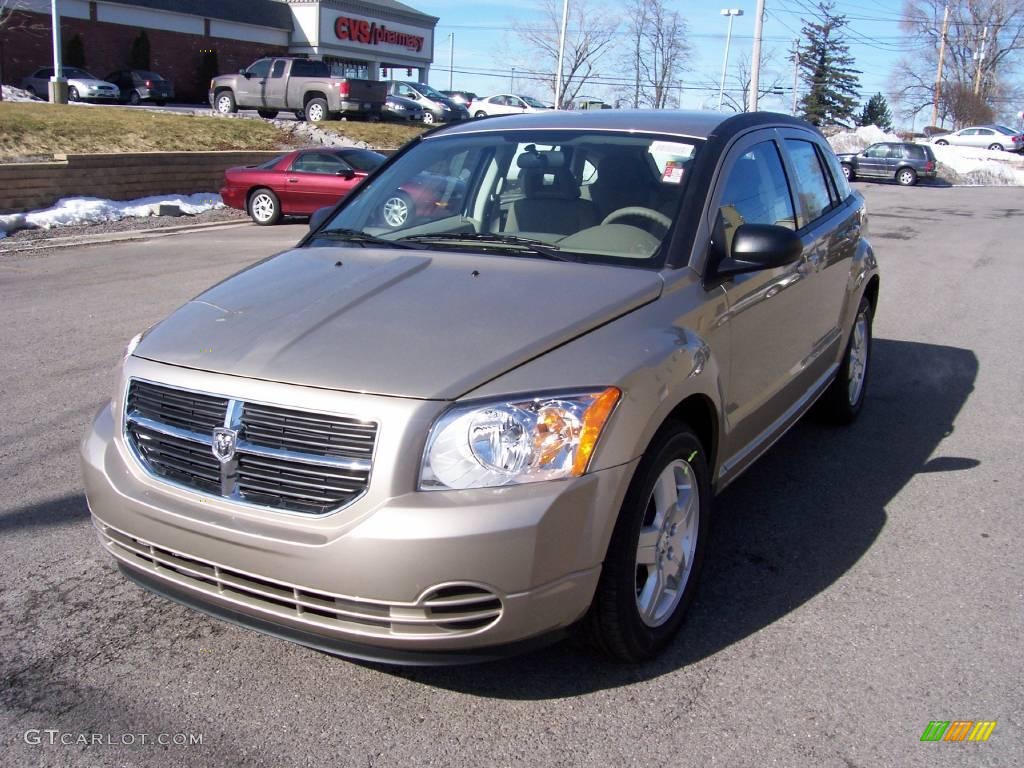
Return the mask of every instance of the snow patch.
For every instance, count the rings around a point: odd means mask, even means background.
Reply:
[[[939,164],[938,174],[941,179],[954,185],[983,186],[1024,186],[1024,156],[1010,152],[949,145],[945,146],[930,144]],[[903,141],[897,135],[884,132],[876,126],[868,126],[830,136],[828,140],[837,154],[860,152],[871,144],[884,141]]]
[[[13,86],[2,84],[3,100],[13,102],[24,102],[43,101],[33,96],[28,92],[22,89]]]
[[[177,206],[183,214],[194,215],[225,206],[216,193],[200,193],[191,195],[170,195],[154,196],[125,201],[117,201],[87,197],[62,198],[51,208],[31,212],[0,216],[0,232],[5,233],[24,228],[37,228],[48,229],[63,226],[107,222],[132,217],[146,217],[159,215],[160,205]]]

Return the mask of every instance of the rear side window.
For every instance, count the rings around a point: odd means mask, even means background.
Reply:
[[[317,60],[310,60],[298,59],[293,61],[291,75],[294,77],[311,77],[326,78],[331,76],[330,69],[325,62]]]
[[[852,194],[852,190],[842,170],[841,165],[834,152],[830,149],[824,149],[820,152],[825,159],[827,168],[831,173],[831,177],[838,194],[838,201],[844,201]]]
[[[816,220],[833,206],[827,179],[813,142],[796,139],[785,139],[793,164],[796,176],[795,183],[795,191],[802,204],[798,219],[801,228]]]
[[[279,78],[283,77],[284,72],[286,64],[285,60],[276,60],[273,65],[271,73],[271,78]]]
[[[784,226],[791,229],[796,229],[793,203],[781,158],[774,141],[765,141],[755,145],[738,157],[730,170],[722,191],[714,232],[714,240],[724,246],[724,252],[729,254],[734,233],[742,224],[767,224]]]
[[[920,160],[927,160],[926,155],[923,147],[909,144],[903,145],[905,159]]]

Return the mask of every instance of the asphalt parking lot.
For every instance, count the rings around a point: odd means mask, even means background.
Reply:
[[[1024,569],[1019,461],[1024,431],[1023,290],[1024,189],[907,188],[857,183],[870,202],[872,238],[883,272],[868,404],[855,427],[835,431],[807,418],[719,498],[704,578],[683,634],[661,659],[639,667],[615,666],[568,644],[483,666],[436,669],[388,669],[341,660],[221,623],[151,595],[125,581],[98,547],[81,490],[76,447],[94,411],[109,397],[125,341],[207,285],[298,240],[304,225],[215,229],[153,240],[0,256],[0,673],[0,764],[49,766],[202,765],[457,766],[857,766],[1024,766]],[[986,743],[921,743],[920,736],[931,720],[995,720],[999,723]],[[159,734],[201,736],[199,745],[155,744]],[[101,735],[100,743],[81,744],[80,735]]]

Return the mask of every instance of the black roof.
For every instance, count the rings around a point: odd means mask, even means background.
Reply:
[[[291,11],[287,4],[276,0],[104,0],[116,4],[186,14],[225,21],[231,21],[278,29],[291,31],[293,27]]]

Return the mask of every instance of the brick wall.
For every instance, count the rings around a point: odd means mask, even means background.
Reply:
[[[208,81],[199,82],[200,65],[204,51],[212,48],[217,54],[220,74],[235,72],[263,56],[287,54],[286,47],[150,29],[146,29],[151,51],[151,69],[174,82],[177,101],[206,102]],[[14,12],[8,25],[0,31],[0,60],[3,70],[3,82],[17,86],[24,77],[42,66],[52,66],[52,48],[50,16],[25,12]],[[61,22],[62,38],[65,44],[77,33],[84,43],[87,70],[101,78],[113,71],[127,67],[132,43],[140,32],[139,28],[97,21],[63,18]]]
[[[261,163],[281,152],[259,152],[228,151],[224,152],[168,152],[79,155],[56,155],[54,162],[0,164],[0,214],[19,212],[48,207],[63,196],[87,196],[118,200],[126,200],[161,194],[188,194],[219,191],[227,168]]]

